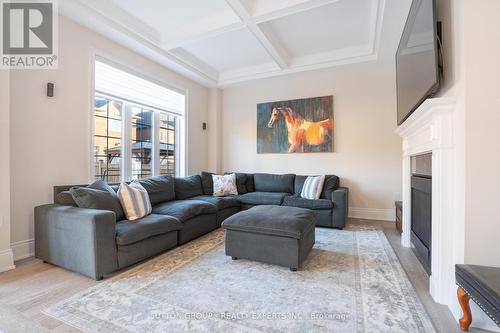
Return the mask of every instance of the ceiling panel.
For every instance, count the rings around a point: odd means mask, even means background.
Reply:
[[[377,2],[370,0],[344,0],[320,7],[298,13],[261,24],[265,29],[269,29],[279,39],[290,55],[294,58],[319,53],[329,52],[347,48],[358,47],[369,43],[372,26],[371,20],[372,8]]]
[[[228,32],[200,41],[198,41],[184,45],[183,49],[210,66],[221,72],[239,68],[253,66],[262,64],[272,62],[272,59],[251,32],[246,28]]]
[[[167,43],[176,41],[180,38],[187,38],[197,34],[216,29],[235,23],[240,22],[239,18],[231,9],[224,0],[190,0],[188,1],[170,0],[129,0],[112,0],[115,5],[120,7],[150,26],[161,34],[163,43]]]

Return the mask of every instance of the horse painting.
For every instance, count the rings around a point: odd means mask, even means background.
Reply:
[[[297,151],[304,152],[304,145],[320,145],[331,139],[329,134],[333,126],[333,121],[329,118],[321,121],[313,122],[305,120],[302,116],[289,107],[287,109],[279,107],[273,109],[268,125],[269,128],[272,128],[277,119],[282,115],[285,120],[288,132],[288,141],[290,145],[287,153],[292,153]]]
[[[316,152],[329,152],[333,151],[333,96],[322,97],[296,100],[279,102],[258,104],[258,138],[257,147],[258,153],[293,153]]]

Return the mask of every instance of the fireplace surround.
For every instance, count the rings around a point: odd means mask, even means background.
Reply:
[[[412,211],[411,186],[412,172],[411,157],[423,154],[432,154],[432,211],[431,216],[432,220],[431,235],[432,251],[430,257],[430,264],[429,292],[435,301],[447,305],[451,308],[456,307],[454,275],[454,264],[463,262],[463,234],[464,230],[463,219],[460,212],[461,188],[464,183],[459,167],[464,163],[457,163],[460,158],[460,152],[457,148],[457,133],[460,135],[457,107],[457,100],[454,96],[428,99],[402,124],[397,128],[396,133],[403,139],[402,146],[402,186],[403,216],[402,223],[403,231],[401,239],[402,245],[406,247],[411,247],[411,235]]]

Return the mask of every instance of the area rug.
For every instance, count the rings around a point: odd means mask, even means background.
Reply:
[[[44,310],[44,313],[87,332],[351,332],[435,332],[431,322],[383,232],[375,229],[352,227],[345,230],[317,228],[315,246],[300,271],[292,272],[287,268],[244,260],[233,261],[224,254],[224,233],[218,230],[157,257],[94,286]]]

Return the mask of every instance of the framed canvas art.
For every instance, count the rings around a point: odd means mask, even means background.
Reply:
[[[333,152],[333,96],[318,97],[263,103],[257,104],[257,153],[300,153],[323,152]]]

